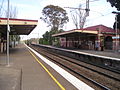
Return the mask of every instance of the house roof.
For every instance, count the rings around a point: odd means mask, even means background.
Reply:
[[[34,20],[20,19],[16,19],[10,18],[9,20],[10,30],[10,34],[13,35],[27,35],[37,26],[38,20]],[[6,35],[7,29],[7,18],[0,18],[0,33],[2,33]]]
[[[115,33],[115,30],[109,27],[102,25],[95,25],[97,26],[93,26],[82,29],[83,30],[87,30],[98,31],[102,33]]]
[[[105,34],[114,34],[115,32],[116,31],[111,28],[107,27],[103,25],[95,25],[97,26],[93,26],[81,29],[75,29],[68,31],[67,31],[60,33],[52,35],[54,37],[61,36],[74,33],[79,33],[77,32],[82,33],[85,34],[83,33],[90,34],[96,34],[97,36],[98,33]]]

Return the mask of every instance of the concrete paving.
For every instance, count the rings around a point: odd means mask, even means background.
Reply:
[[[41,68],[35,60],[33,56],[32,56],[24,45],[21,45],[19,46],[15,49],[12,50],[11,55],[12,58],[15,58],[13,62],[14,63],[14,67],[21,68],[22,68],[22,90],[59,90],[59,88],[49,76],[42,67]],[[19,53],[18,51],[19,49]]]
[[[21,70],[16,69],[7,67],[3,66],[5,67],[1,66],[0,67],[0,90],[21,90]]]
[[[117,52],[110,50],[101,51],[89,50],[75,50],[78,51],[88,53],[98,55],[110,57],[115,58],[119,58],[120,60],[120,53],[118,52]]]
[[[16,70],[22,70],[21,89],[22,90],[61,90],[61,89],[48,74],[36,61],[35,59],[30,53],[25,45],[21,44],[17,46],[17,47],[10,50],[10,66],[7,68],[14,68]],[[46,64],[41,60],[39,59],[49,70],[55,77],[65,88],[67,90],[77,90],[74,86],[65,79],[51,68],[51,67]],[[0,64],[1,62],[0,66],[4,67],[5,69],[6,60],[2,60],[5,59],[6,59],[6,55],[1,55],[0,58]],[[2,84],[4,82],[0,81],[2,88],[3,87],[7,87],[7,85]],[[9,81],[9,78],[8,81],[5,82],[8,82],[8,86],[10,84],[14,84],[14,83]],[[13,90],[11,89],[1,89],[0,87],[0,90]],[[15,73],[12,71],[8,71],[10,72],[13,73],[11,72]],[[12,89],[15,90],[20,90],[18,89]],[[9,77],[9,75],[5,76],[8,77]],[[15,81],[15,79],[12,80]],[[5,70],[6,71],[7,73],[7,70]]]

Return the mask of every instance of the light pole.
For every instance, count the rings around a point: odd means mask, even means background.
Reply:
[[[119,42],[119,33],[117,27],[117,15],[120,15],[120,12],[113,11],[113,12],[111,13],[116,14],[115,21],[116,22],[115,26],[116,34],[116,52],[118,50]],[[117,42],[118,42],[118,43],[117,44]]]

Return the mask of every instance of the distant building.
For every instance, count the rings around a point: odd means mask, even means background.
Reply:
[[[117,42],[117,48],[119,45],[119,38],[117,41],[116,38],[114,38],[116,35],[116,31],[114,29],[107,27],[103,25],[95,25],[97,26],[93,26],[82,29],[76,29],[68,31],[67,31],[60,33],[52,35],[54,37],[59,37],[60,42],[60,46],[66,48],[77,48],[81,49],[94,50],[96,49],[101,50],[107,49],[108,50],[115,50],[116,46],[116,40]]]

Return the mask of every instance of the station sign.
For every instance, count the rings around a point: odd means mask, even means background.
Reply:
[[[120,39],[120,37],[118,35],[117,37],[115,36],[111,38],[114,39]]]

